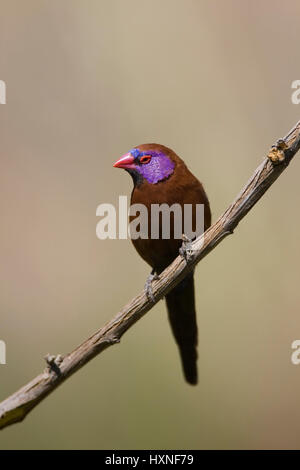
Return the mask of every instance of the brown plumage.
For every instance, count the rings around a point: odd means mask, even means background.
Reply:
[[[183,214],[183,204],[192,204],[194,210],[195,204],[205,204],[205,230],[211,225],[211,214],[208,199],[202,185],[198,180],[188,169],[184,162],[170,149],[164,146],[156,144],[144,144],[136,147],[141,155],[154,155],[153,159],[159,155],[170,160],[174,169],[170,175],[154,183],[151,178],[148,182],[145,167],[141,168],[140,157],[135,158],[128,167],[117,163],[125,160],[120,159],[115,165],[127,169],[132,175],[134,182],[134,187],[131,197],[131,204],[144,204],[148,210],[148,233],[151,233],[151,204],[161,204],[166,203],[170,206],[178,202],[182,207]],[[166,300],[169,318],[173,333],[179,348],[183,368],[186,380],[192,384],[197,384],[197,368],[196,364],[197,358],[197,329],[194,290],[194,283],[193,272],[166,296]],[[171,239],[161,239],[161,232],[159,239],[145,239],[139,238],[131,241],[137,251],[144,260],[159,274],[178,256],[182,241],[174,238],[174,231],[171,224]],[[193,229],[195,225],[195,214],[193,209]],[[141,171],[144,172],[141,178]]]

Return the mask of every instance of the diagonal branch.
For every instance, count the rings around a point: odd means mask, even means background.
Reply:
[[[192,243],[192,254],[187,260],[179,255],[153,284],[154,301],[148,299],[144,293],[139,294],[128,304],[107,324],[65,357],[59,356],[47,356],[46,361],[48,365],[44,372],[39,375],[0,404],[0,429],[24,419],[27,414],[41,401],[61,384],[65,380],[108,347],[120,341],[123,334],[191,271],[199,262],[203,258],[221,242],[227,235],[231,234],[240,221],[264,194],[286,168],[300,147],[300,120],[284,139],[279,140],[271,149],[268,155],[255,171],[251,178],[233,202],[215,223],[201,236]]]

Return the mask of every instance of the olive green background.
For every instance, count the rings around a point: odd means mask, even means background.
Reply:
[[[97,240],[96,235],[96,208],[101,202],[116,203],[119,195],[130,195],[132,183],[126,172],[112,168],[112,163],[136,144],[156,141],[174,149],[202,181],[210,198],[214,221],[231,202],[277,138],[284,136],[300,116],[300,106],[291,103],[291,82],[299,78],[299,24],[300,6],[298,1],[206,0],[2,0],[0,8],[0,78],[7,84],[7,105],[0,105],[0,202],[1,208],[0,253],[0,338],[7,344],[7,365],[0,365],[0,400],[5,398],[43,370],[45,353],[67,353],[111,318],[127,302],[141,290],[150,268],[136,254],[129,240]],[[300,366],[291,365],[292,341],[300,338],[299,240],[300,164],[298,157],[239,226],[236,232],[199,264],[196,274],[198,320],[200,336],[199,353],[200,384],[194,388],[184,383],[177,350],[169,329],[164,301],[159,303],[115,345],[78,372],[35,409],[23,422],[0,432],[0,449],[132,449],[300,448]]]

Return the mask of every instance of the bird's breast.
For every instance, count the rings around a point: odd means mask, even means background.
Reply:
[[[145,208],[147,212],[147,238],[140,238],[132,239],[132,243],[142,258],[151,266],[159,272],[166,268],[175,258],[178,254],[182,241],[181,237],[184,230],[184,205],[189,203],[192,207],[192,227],[195,231],[196,219],[196,204],[204,204],[205,230],[210,224],[210,213],[208,200],[201,184],[192,174],[188,185],[185,181],[178,181],[171,179],[155,184],[144,183],[138,187],[134,188],[131,198],[131,206],[137,204],[142,204]],[[181,213],[169,211],[169,230],[165,225],[168,221],[167,217],[164,218],[161,211],[159,211],[157,206],[164,204],[169,208],[175,204],[179,205],[181,209]],[[136,217],[140,216],[139,211],[137,214],[129,216],[130,228]],[[182,228],[181,233],[178,232],[178,228]],[[174,226],[180,222],[179,226]]]

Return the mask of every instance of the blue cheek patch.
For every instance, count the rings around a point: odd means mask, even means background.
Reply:
[[[149,183],[154,184],[158,183],[158,182],[166,179],[173,173],[175,165],[173,161],[170,160],[167,156],[163,154],[153,155],[151,161],[147,164],[139,166],[139,171],[142,175]]]
[[[151,155],[152,157],[150,162],[144,165],[136,164],[136,169],[149,183],[154,184],[167,178],[173,173],[175,167],[175,163],[171,160],[163,153],[158,152],[154,151],[147,151],[141,152],[138,148],[134,148],[129,152],[135,159],[145,155]]]

